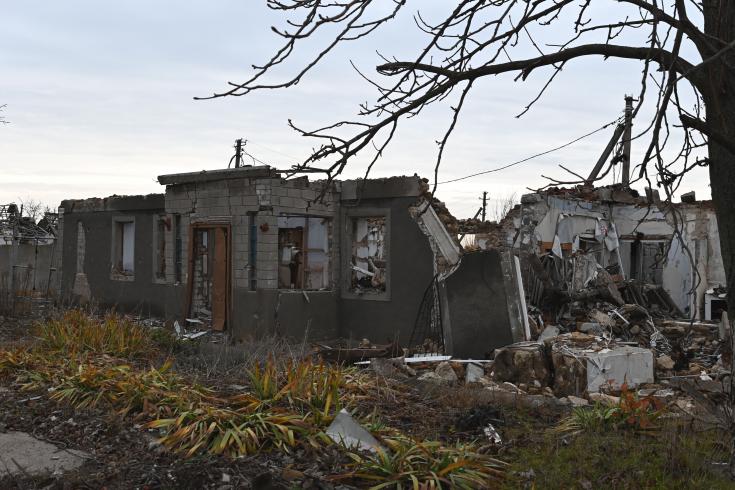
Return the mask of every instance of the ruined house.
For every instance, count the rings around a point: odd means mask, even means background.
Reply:
[[[658,307],[666,307],[663,303],[672,302],[669,313],[699,319],[717,319],[726,305],[719,292],[727,285],[720,249],[716,216],[710,201],[695,201],[692,195],[685,197],[686,202],[665,204],[650,189],[647,196],[641,196],[634,190],[619,185],[595,188],[584,186],[568,189],[555,188],[524,195],[520,204],[490,233],[480,233],[471,238],[481,247],[512,247],[524,263],[524,275],[526,290],[532,303],[536,303],[543,294],[544,285],[530,263],[530,256],[553,258],[552,273],[567,286],[567,291],[578,291],[587,286],[599,270],[604,270],[619,285],[628,284],[623,290],[625,302],[653,302]],[[659,286],[670,298],[645,298],[640,296],[663,296],[656,292],[655,286]]]
[[[63,201],[60,208],[61,292],[65,298],[178,321],[229,331],[236,339],[275,333],[298,338],[368,338],[374,341],[409,340],[425,291],[439,271],[458,262],[460,248],[432,207],[425,204],[425,183],[415,176],[338,182],[310,181],[305,177],[285,179],[273,168],[263,166],[163,175],[157,180],[166,187],[164,194]]]
[[[30,217],[23,215],[22,208],[13,203],[0,205],[0,313],[22,314],[46,307],[55,293],[55,285],[57,280],[55,263],[57,251],[56,246],[56,215],[48,212],[38,223]]]

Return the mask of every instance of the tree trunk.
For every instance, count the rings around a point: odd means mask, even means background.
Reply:
[[[725,268],[728,290],[728,308],[731,318],[735,319],[735,276],[733,268],[735,264],[735,155],[715,141],[710,136],[708,146],[710,163],[709,168],[712,198],[717,218],[723,262]],[[732,51],[706,66],[706,87],[700,87],[706,107],[707,125],[710,131],[716,132],[731,141],[735,141],[735,72],[726,65],[735,66],[735,55]],[[707,0],[703,2],[704,10],[705,33],[717,38],[725,43],[729,43],[735,39],[735,2],[727,0]],[[730,471],[731,477],[735,478],[735,378],[731,375],[729,400],[730,406],[730,434],[731,440]],[[735,338],[731,321],[729,332],[730,369],[732,373]],[[703,53],[704,59],[714,53]]]

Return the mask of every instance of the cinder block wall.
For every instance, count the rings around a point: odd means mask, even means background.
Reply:
[[[272,334],[282,334],[300,338],[309,329],[313,338],[338,337],[336,286],[330,291],[294,291],[278,290],[278,217],[282,215],[298,215],[327,217],[333,219],[333,230],[337,230],[338,202],[332,189],[324,193],[322,200],[317,200],[323,189],[321,182],[309,182],[305,179],[257,178],[242,178],[167,185],[165,197],[165,211],[172,215],[180,215],[182,240],[184,244],[182,262],[188,264],[188,250],[190,226],[195,224],[228,223],[231,227],[232,324],[230,328],[234,337],[243,338]],[[257,291],[250,291],[250,218],[253,214],[256,229],[256,261],[254,269]],[[330,250],[330,267],[332,283],[337,285],[339,274],[339,241],[333,238]],[[186,284],[186,269],[181,282]]]

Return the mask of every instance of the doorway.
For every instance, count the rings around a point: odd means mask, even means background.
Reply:
[[[189,318],[201,321],[204,325],[218,331],[224,330],[228,324],[229,318],[230,294],[230,225],[192,225],[189,252],[189,269],[187,314]]]

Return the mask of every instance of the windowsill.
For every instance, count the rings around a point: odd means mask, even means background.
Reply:
[[[110,274],[110,280],[129,282],[133,282],[135,279],[134,273],[128,273],[124,272],[112,271]]]
[[[390,301],[391,299],[389,291],[379,292],[372,292],[368,291],[360,292],[356,292],[352,290],[347,290],[342,293],[342,299],[350,299],[370,301]]]
[[[165,278],[154,278],[152,282],[155,284],[172,284]]]
[[[291,293],[300,293],[304,292],[309,293],[320,293],[318,292],[330,293],[334,291],[333,289],[306,289],[286,288],[277,288],[278,292]]]

